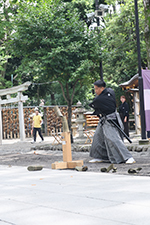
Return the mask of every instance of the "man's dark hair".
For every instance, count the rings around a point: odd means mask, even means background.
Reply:
[[[94,86],[95,85],[99,87],[106,87],[106,83],[102,80],[96,80],[98,81],[94,82]]]

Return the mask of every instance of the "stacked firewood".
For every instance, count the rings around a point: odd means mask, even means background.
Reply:
[[[24,117],[25,131],[26,137],[31,137],[32,135],[32,126],[33,120],[31,119],[33,119],[31,115],[34,113],[34,108],[25,108],[23,109],[24,113]]]
[[[19,117],[18,108],[3,108],[2,111],[3,134],[3,136],[4,139],[15,138],[19,138]],[[58,133],[62,132],[62,123],[61,118],[57,117],[54,111],[54,108],[49,106],[43,108],[43,115],[42,117],[44,125],[46,132],[47,135],[52,135],[52,133]],[[23,109],[24,111],[24,115],[25,133],[26,137],[31,137],[32,135],[32,128],[33,116],[35,112],[35,107],[29,107]],[[67,106],[62,106],[64,107],[59,107],[62,114],[68,118]],[[76,109],[73,106],[72,111]]]
[[[18,110],[17,108],[9,109],[11,108],[7,108],[2,110],[2,115],[3,131],[3,137],[4,139],[13,138],[19,138],[19,119]]]
[[[99,120],[99,118],[97,116],[93,115],[86,115],[86,124],[87,128],[92,128],[90,127],[94,128],[97,127]]]
[[[62,123],[61,118],[57,117],[57,116],[54,111],[54,108],[47,107],[46,109],[47,121],[47,129],[48,135],[52,135],[52,133],[60,133],[62,130]],[[67,113],[67,108],[65,107],[61,107],[63,108],[60,108],[63,115],[66,115]]]

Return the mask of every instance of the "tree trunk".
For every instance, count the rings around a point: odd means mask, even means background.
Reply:
[[[72,119],[72,105],[69,100],[68,109],[68,124],[71,135],[71,143],[73,143],[73,138],[71,126],[72,126],[71,117]]]
[[[147,57],[148,69],[150,69],[150,0],[143,0],[144,6],[145,22],[145,38],[147,53]]]
[[[49,94],[51,95],[51,101],[52,105],[55,105],[55,98],[54,93]]]

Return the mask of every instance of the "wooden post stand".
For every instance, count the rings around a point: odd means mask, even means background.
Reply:
[[[64,132],[62,134],[62,139],[63,137],[62,143],[63,157],[63,161],[59,162],[55,162],[51,164],[52,169],[65,169],[70,168],[72,169],[76,167],[77,166],[83,166],[83,160],[72,161],[71,145],[70,134],[67,121],[65,117],[63,116],[62,115],[57,105],[55,108],[55,111],[57,115],[58,116],[62,117],[63,126],[63,130]]]
[[[62,147],[63,153],[63,161],[65,162],[72,161],[71,147],[70,136],[70,132],[64,132],[63,135]]]

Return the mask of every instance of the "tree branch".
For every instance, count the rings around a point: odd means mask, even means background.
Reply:
[[[70,99],[69,90],[68,83],[66,83],[66,88],[68,101],[68,103]]]

